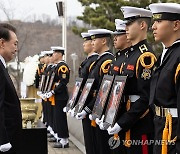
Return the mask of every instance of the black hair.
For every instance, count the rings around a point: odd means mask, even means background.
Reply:
[[[16,33],[16,28],[10,24],[6,23],[0,23],[0,40],[1,38],[7,41],[11,40],[10,39],[10,32],[8,31],[11,31],[15,33]]]

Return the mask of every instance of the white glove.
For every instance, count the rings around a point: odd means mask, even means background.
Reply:
[[[70,113],[71,117],[75,117],[75,111],[74,113],[75,109],[76,108],[73,108]]]
[[[45,94],[41,94],[40,96],[44,101],[46,98],[46,92]]]
[[[102,130],[107,130],[107,127],[103,124],[106,124],[102,122],[99,124],[99,128]]]
[[[102,123],[104,119],[104,115],[102,115],[101,119],[97,118],[96,119],[95,121],[97,125],[101,125],[99,124]]]
[[[5,152],[9,151],[12,147],[13,146],[9,143],[5,143],[7,144],[0,145],[0,150],[1,152]]]
[[[43,93],[41,91],[37,91],[37,95],[39,96]]]
[[[121,130],[122,129],[117,123],[112,127],[110,126],[107,130],[109,135],[118,134]]]
[[[46,94],[46,98],[50,98],[53,94],[51,91],[47,93]]]
[[[67,107],[64,107],[63,110],[63,112],[67,112]]]
[[[81,113],[77,113],[76,118],[76,119],[80,120],[85,118],[87,114],[87,113],[84,109]]]
[[[71,114],[71,110],[73,109],[69,109],[68,112],[69,113]]]
[[[94,120],[92,114],[89,114],[89,118],[90,120]]]

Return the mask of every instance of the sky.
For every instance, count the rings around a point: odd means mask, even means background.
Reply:
[[[37,17],[42,15],[43,14],[49,15],[52,19],[57,18],[58,14],[57,15],[56,2],[59,0],[0,0],[0,14],[1,20],[5,20],[6,17],[3,12],[1,8],[2,8],[2,5],[5,6],[6,10],[8,10],[8,13],[13,16],[13,19],[28,20],[29,17],[35,14],[36,14]],[[66,0],[67,6],[67,16],[70,17],[74,17],[82,14],[83,10],[83,6],[82,8],[81,3],[78,2],[78,0]]]

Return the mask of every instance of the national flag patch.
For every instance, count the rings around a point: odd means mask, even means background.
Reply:
[[[127,70],[134,70],[134,65],[129,65],[131,64],[127,65]]]
[[[119,67],[118,66],[114,66],[113,70],[118,72],[119,71]]]

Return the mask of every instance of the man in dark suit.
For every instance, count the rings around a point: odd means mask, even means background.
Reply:
[[[16,29],[12,26],[8,24],[2,23],[0,25],[0,82],[1,80],[0,89],[0,153],[7,154],[18,154],[18,152],[20,148],[21,139],[20,138],[21,134],[22,126],[20,103],[15,89],[12,81],[6,69],[6,62],[10,61],[14,56],[17,51],[17,46],[18,42],[16,34]]]

